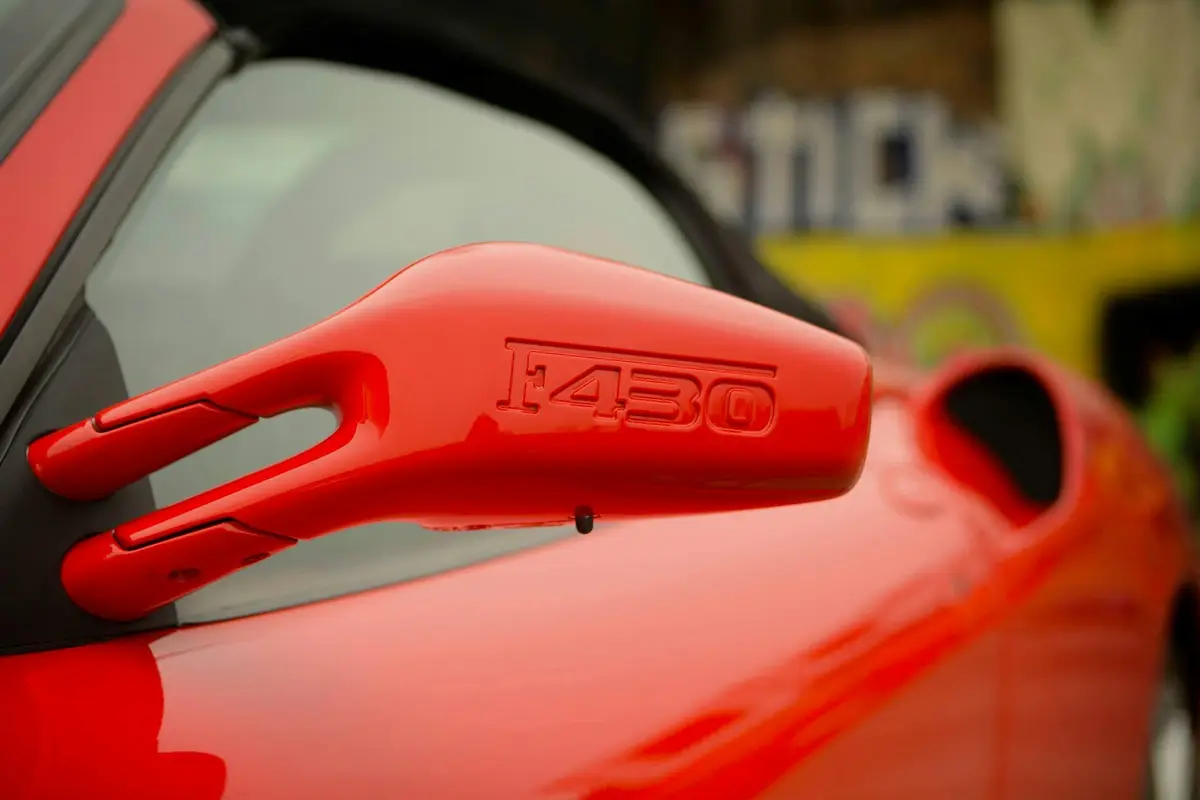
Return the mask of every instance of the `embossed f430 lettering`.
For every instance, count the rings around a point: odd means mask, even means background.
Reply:
[[[553,413],[576,414],[597,424],[626,425],[645,427],[690,427],[701,423],[720,434],[764,434],[774,421],[775,397],[772,384],[776,374],[775,367],[724,363],[717,361],[510,339],[505,343],[513,358],[508,393],[497,405],[503,410],[532,414]]]

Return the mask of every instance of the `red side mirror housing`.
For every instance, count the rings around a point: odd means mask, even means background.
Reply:
[[[864,351],[851,341],[730,295],[614,262],[536,245],[487,243],[448,250],[415,263],[345,310],[292,336],[106,409],[87,420],[36,440],[27,451],[30,465],[44,486],[67,499],[96,500],[264,417],[314,405],[334,408],[341,422],[329,439],[290,459],[80,542],[68,554],[62,570],[68,591],[83,608],[109,619],[132,619],[299,540],[367,522],[394,518],[444,528],[560,524],[575,519],[583,531],[593,520],[696,513],[798,503],[832,497],[851,489],[861,470],[869,433],[871,366]]]

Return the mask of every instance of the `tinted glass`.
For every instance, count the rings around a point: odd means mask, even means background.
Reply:
[[[352,302],[406,264],[445,247],[478,241],[511,240],[542,242],[629,262],[696,282],[707,282],[702,266],[669,217],[638,182],[591,150],[546,127],[420,82],[339,66],[302,62],[268,62],[243,71],[219,88],[190,123],[141,195],[86,286],[86,299],[112,335],[130,393],[139,393],[301,329]],[[404,524],[376,524],[309,541],[207,588],[178,604],[183,621],[209,620],[302,602],[454,568],[573,534],[560,529],[439,533]],[[260,423],[151,477],[159,506],[179,500],[307,448],[334,429],[330,415],[307,410]]]

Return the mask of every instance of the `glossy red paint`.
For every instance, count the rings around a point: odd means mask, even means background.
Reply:
[[[169,537],[153,547],[127,548],[120,540],[116,531],[87,538],[69,551],[62,562],[61,577],[69,595],[82,609],[101,617],[119,620],[137,619],[201,587],[294,545],[297,540],[248,528],[236,521],[220,520]]]
[[[163,688],[158,663],[150,647],[155,637],[151,636],[75,650],[70,649],[48,653],[37,659],[0,658],[0,671],[12,690],[4,693],[5,713],[0,729],[0,782],[5,797],[58,799],[73,797],[200,800],[221,799],[226,781],[225,761],[207,752],[161,752],[158,739],[165,709]],[[89,680],[81,680],[80,667],[85,664]]]
[[[68,553],[61,572],[69,594],[82,608],[107,619],[132,620],[296,541],[385,518],[408,520],[439,528],[562,524],[581,514],[612,520],[794,504],[836,496],[851,488],[861,471],[869,430],[872,368],[863,350],[851,341],[725,293],[614,262],[538,245],[496,243],[451,249],[413,264],[351,306],[302,332],[130,400],[32,443],[28,462],[45,487],[74,500],[95,500],[263,417],[311,406],[333,407],[341,422],[331,437],[290,459],[83,541]]]
[[[1165,607],[1187,564],[1181,535],[1149,538],[1148,506],[1113,486],[1160,479],[1119,414],[1102,396],[1037,359],[1022,359],[1052,384],[1073,429],[1070,488],[1055,509],[1024,526],[943,470],[921,443],[923,400],[877,400],[867,466],[852,493],[822,503],[599,527],[595,535],[412,583],[252,618],[67,651],[0,659],[0,705],[40,713],[56,732],[15,751],[39,750],[41,763],[0,746],[0,771],[19,775],[33,797],[155,785],[147,744],[107,761],[83,758],[89,739],[77,709],[124,692],[146,699],[110,721],[109,737],[158,731],[157,752],[209,753],[217,762],[190,762],[211,776],[224,764],[224,798],[353,796],[623,798],[955,797],[962,800],[1136,796]],[[18,678],[41,673],[44,664],[77,689],[59,696]],[[96,666],[127,659],[143,664],[121,681],[95,676]],[[995,362],[980,360],[943,371],[928,387]],[[36,770],[45,762],[82,764],[82,770]]]
[[[909,421],[903,408],[891,403],[879,410],[870,460],[859,487],[845,498],[820,504],[600,528],[596,535],[450,575],[263,617],[173,633],[149,645],[135,639],[122,646],[155,653],[165,702],[161,718],[135,721],[140,728],[159,728],[160,749],[212,752],[226,765],[225,797],[321,797],[340,789],[350,796],[473,797],[751,797],[795,773],[831,743],[890,718],[894,737],[871,758],[872,770],[814,777],[804,788],[815,796],[854,796],[836,789],[890,782],[898,789],[939,786],[936,771],[901,758],[905,739],[962,760],[963,787],[989,768],[992,708],[954,716],[943,730],[928,730],[932,709],[959,708],[971,693],[996,698],[997,662],[975,655],[958,665],[960,643],[978,632],[984,616],[959,611],[953,577],[979,575],[983,564],[958,516],[971,510],[951,488],[903,459],[912,453]],[[885,473],[914,467],[937,503],[938,513],[914,515],[883,488]],[[937,661],[950,661],[954,681],[937,680],[918,709],[904,697]],[[78,788],[87,776],[61,774],[41,787]],[[233,683],[218,676],[249,667],[262,678]],[[87,669],[89,648],[73,651],[78,671]],[[332,679],[339,685],[336,694],[319,688]]]
[[[7,328],[40,271],[66,232],[67,227],[142,112],[147,107],[176,67],[216,29],[212,20],[190,0],[127,0],[118,19],[6,158],[0,161],[0,230],[5,231],[5,243],[0,252],[0,331]]]

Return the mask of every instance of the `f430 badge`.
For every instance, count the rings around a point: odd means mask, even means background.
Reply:
[[[737,435],[761,435],[769,430],[775,417],[774,367],[725,363],[717,361],[510,339],[505,343],[513,358],[509,394],[497,404],[503,410],[532,414],[551,411],[589,415],[596,424],[627,425],[650,428],[706,426],[716,432]]]

